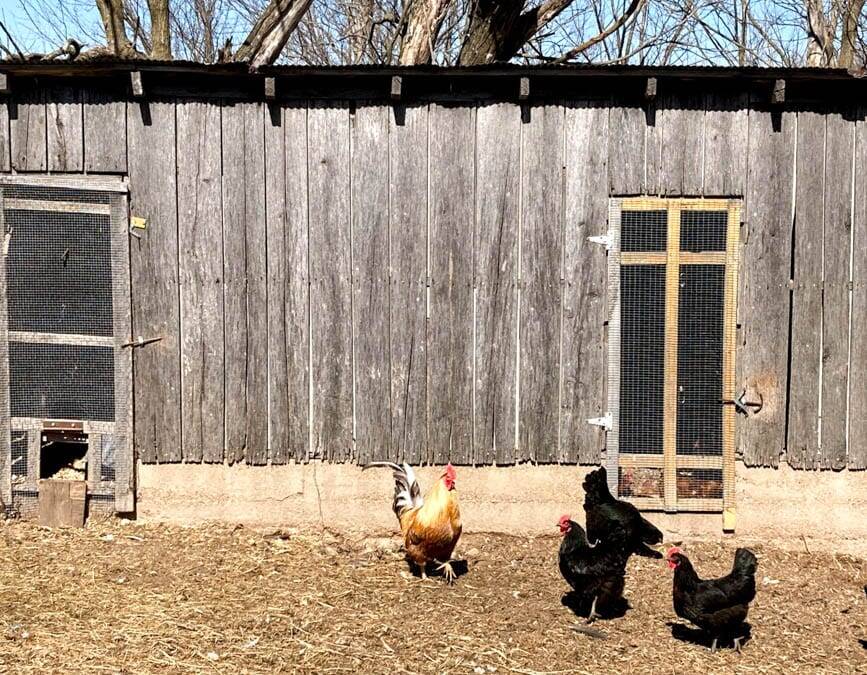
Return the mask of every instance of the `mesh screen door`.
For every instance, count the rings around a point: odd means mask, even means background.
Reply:
[[[639,198],[610,200],[609,305],[609,409],[611,413],[607,459],[612,490],[646,510],[723,512],[734,519],[734,408],[724,403],[733,399],[736,315],[737,259],[741,200]]]
[[[60,438],[86,446],[86,478],[91,496],[124,511],[132,509],[131,390],[131,350],[124,347],[130,336],[130,303],[127,202],[124,182],[105,178],[73,179],[21,176],[0,178],[0,218],[4,237],[0,281],[0,489],[5,506],[36,497],[45,458],[47,440]]]

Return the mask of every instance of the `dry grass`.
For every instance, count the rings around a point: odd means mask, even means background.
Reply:
[[[394,541],[309,532],[277,536],[222,525],[187,529],[113,522],[94,523],[84,530],[51,531],[24,524],[0,525],[0,671],[36,673],[167,672],[344,672],[373,673],[416,672],[490,673],[675,672],[867,672],[867,652],[858,642],[867,636],[867,606],[861,586],[867,576],[866,560],[841,555],[793,553],[760,546],[759,592],[750,615],[754,635],[741,656],[728,649],[713,655],[703,646],[672,637],[671,575],[661,562],[632,558],[626,592],[632,608],[620,619],[596,622],[605,640],[571,631],[576,617],[559,602],[565,589],[556,567],[557,538],[519,538],[483,535],[465,536],[459,551],[469,559],[469,571],[450,589],[438,579],[425,582],[409,577]],[[730,567],[733,545],[704,543],[687,547],[699,571],[711,575]]]

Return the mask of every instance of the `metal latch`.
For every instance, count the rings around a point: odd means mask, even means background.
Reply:
[[[589,424],[602,427],[606,430],[610,430],[612,427],[612,417],[610,413],[608,413],[602,417],[594,418],[590,418],[585,421]]]
[[[134,340],[132,340],[121,345],[122,348],[135,348],[160,341],[164,338],[160,337],[144,338],[139,336]]]
[[[759,393],[759,402],[746,401],[746,390],[744,389],[736,398],[731,400],[726,399],[722,399],[718,402],[724,405],[734,405],[737,412],[750,417],[759,412],[763,406],[763,397]]]
[[[603,235],[597,235],[589,236],[588,239],[591,243],[601,244],[605,246],[606,250],[607,251],[611,249],[613,242],[613,238],[610,232]]]

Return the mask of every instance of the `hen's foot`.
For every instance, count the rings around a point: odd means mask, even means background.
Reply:
[[[737,637],[733,639],[735,651],[736,650],[740,655],[741,651],[741,641],[744,637]]]
[[[442,570],[445,578],[448,584],[454,584],[456,576],[450,561],[446,561],[435,568],[438,571]]]
[[[712,643],[711,650],[712,653],[715,653],[717,650],[718,639],[714,638]]]
[[[597,597],[594,597],[587,620],[586,619],[586,624],[591,624],[600,616],[596,612]]]

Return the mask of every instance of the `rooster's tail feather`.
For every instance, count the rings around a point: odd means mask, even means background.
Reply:
[[[424,503],[418,483],[413,468],[406,463],[400,465],[390,462],[372,462],[362,467],[362,471],[372,467],[386,467],[392,470],[395,483],[395,490],[392,508],[399,521],[405,510],[419,507]]]

